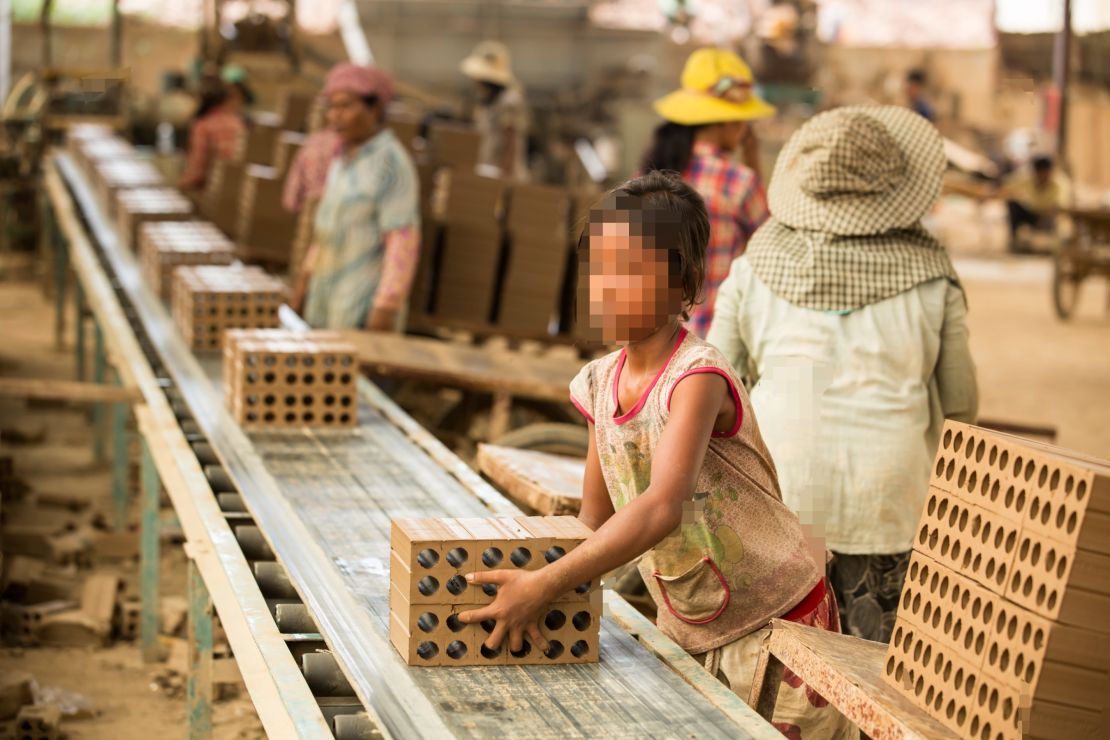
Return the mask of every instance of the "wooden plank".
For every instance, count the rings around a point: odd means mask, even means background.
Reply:
[[[87,403],[109,402],[136,403],[142,401],[142,394],[132,388],[83,382],[48,379],[24,378],[0,378],[0,397]]]
[[[887,648],[885,644],[833,633],[775,618],[772,622],[772,633],[764,649],[768,651],[869,736],[928,740],[957,737],[950,730],[913,704],[882,679],[882,669]]]
[[[479,443],[477,457],[478,468],[512,500],[543,515],[577,514],[581,507],[585,462],[580,459],[534,451],[511,448]]]
[[[758,715],[748,704],[713,676],[699,663],[675,643],[664,635],[642,614],[613,591],[604,591],[606,614],[623,629],[638,638],[641,644],[650,650],[708,700],[714,706],[761,740],[781,740],[782,735],[768,723],[761,727]]]
[[[76,275],[83,285],[90,307],[104,331],[108,353],[118,368],[124,386],[140,389],[146,403],[136,407],[135,416],[141,433],[147,440],[161,480],[179,516],[194,558],[210,591],[262,723],[271,737],[332,738],[331,732],[270,616],[267,606],[197,462],[143,354],[120,305],[75,212],[75,206],[59,172],[64,169],[71,181],[81,182],[67,155],[55,153],[45,170],[44,181],[50,202],[68,241]],[[82,182],[84,210],[95,220],[96,209],[91,195]]]
[[[356,345],[360,364],[365,370],[373,374],[410,379],[440,385],[488,393],[503,392],[515,397],[568,403],[570,382],[582,367],[582,361],[572,357],[527,354],[505,350],[494,350],[427,338],[358,331],[345,331],[344,338]]]

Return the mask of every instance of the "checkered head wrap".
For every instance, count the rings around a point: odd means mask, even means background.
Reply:
[[[754,234],[746,253],[757,276],[778,295],[795,304],[818,310],[852,310],[890,297],[941,276],[958,285],[957,275],[943,246],[919,224],[938,196],[946,162],[941,136],[931,124],[910,110],[891,106],[856,106],[825,112],[810,120],[790,138],[780,155],[768,191],[771,218]]]

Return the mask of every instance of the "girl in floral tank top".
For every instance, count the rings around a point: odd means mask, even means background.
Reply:
[[[604,342],[624,344],[624,348],[588,364],[571,383],[571,400],[589,422],[590,436],[580,517],[595,533],[568,555],[537,571],[493,571],[467,576],[475,583],[496,583],[499,593],[492,605],[460,614],[462,622],[497,621],[486,645],[496,649],[505,639],[514,651],[526,640],[547,650],[539,620],[556,596],[635,559],[659,610],[658,627],[746,700],[768,621],[781,617],[839,632],[835,603],[796,516],[782,504],[773,462],[761,438],[745,392],[734,370],[717,350],[681,327],[702,288],[709,226],[702,198],[675,175],[652,172],[615,189],[592,214],[580,244],[580,293],[588,299],[590,322]],[[791,737],[849,737],[854,734],[841,715],[787,671],[775,711],[775,726]]]

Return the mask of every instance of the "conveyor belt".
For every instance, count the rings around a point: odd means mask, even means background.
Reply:
[[[741,737],[768,736],[769,726],[753,722],[748,733],[607,618],[602,627],[600,663],[595,665],[423,669],[406,667],[387,640],[389,519],[399,516],[480,516],[492,513],[473,490],[415,445],[364,396],[357,433],[313,432],[257,433],[248,438],[224,411],[218,386],[218,362],[209,357],[202,365],[184,346],[162,304],[142,283],[134,257],[120,248],[113,231],[103,220],[80,173],[61,154],[55,160],[80,206],[105,261],[186,407],[178,417],[197,423],[316,622],[363,704],[373,709],[393,736],[546,737]],[[481,496],[503,513],[512,506],[488,489]]]

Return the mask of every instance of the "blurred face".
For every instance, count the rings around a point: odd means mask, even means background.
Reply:
[[[923,92],[923,88],[921,84],[915,81],[907,80],[905,83],[905,88],[906,96],[911,100],[915,100],[921,96]]]
[[[667,251],[653,246],[653,240],[636,234],[627,219],[631,214],[614,212],[599,223],[591,223],[588,241],[588,253],[581,262],[585,279],[579,282],[580,289],[588,291],[589,323],[592,334],[606,344],[631,342],[645,339],[682,311],[682,291],[677,280],[670,276]]]
[[[370,138],[377,128],[377,113],[375,108],[370,108],[356,95],[346,92],[336,92],[327,97],[327,124],[337,132],[345,144],[358,144]]]
[[[739,148],[748,131],[748,125],[746,122],[738,121],[718,124],[719,129],[718,133],[719,145],[723,151],[730,152]]]

